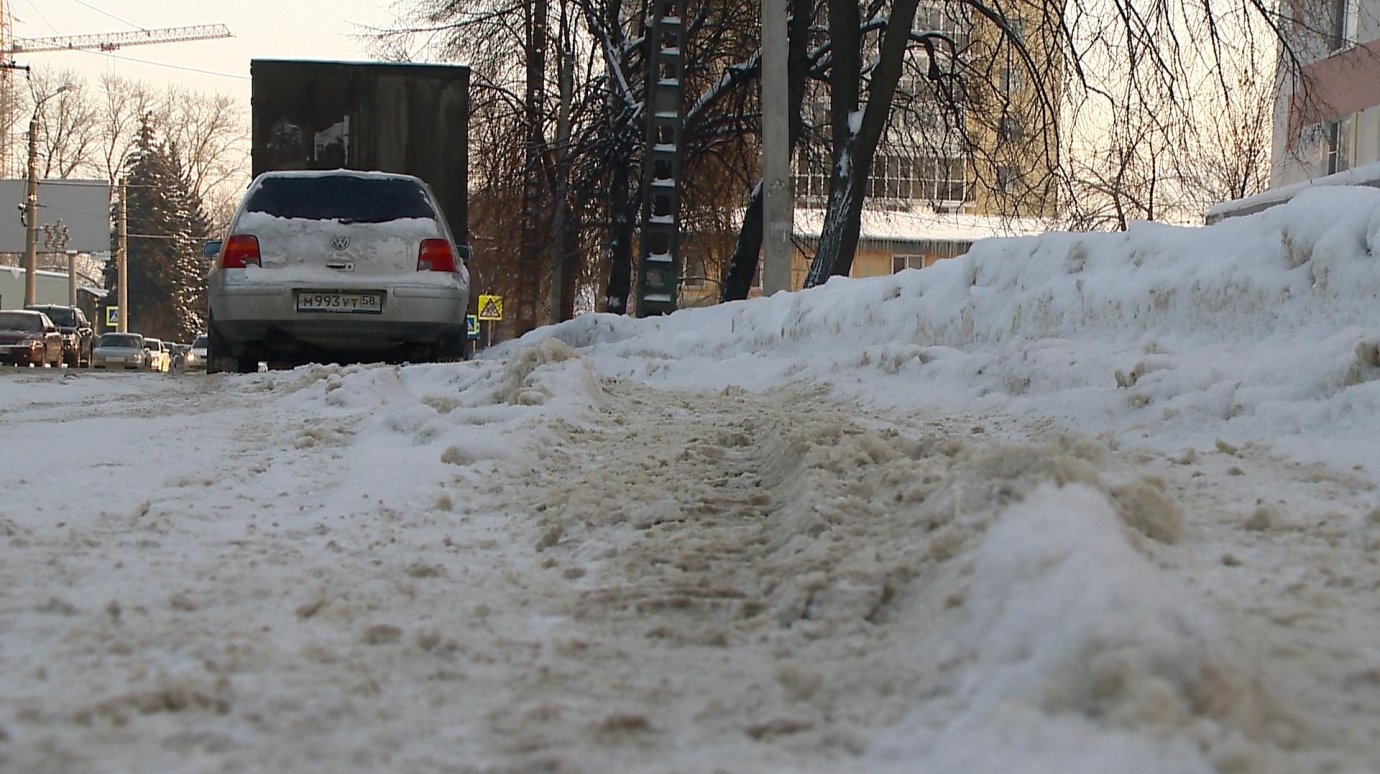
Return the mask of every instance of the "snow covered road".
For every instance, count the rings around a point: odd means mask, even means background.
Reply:
[[[1374,772],[1380,757],[1380,519],[1373,472],[1297,461],[1261,442],[1167,453],[997,412],[957,414],[865,407],[803,380],[772,391],[664,389],[601,375],[574,350],[551,339],[503,360],[416,367],[313,367],[251,376],[164,376],[10,371],[0,376],[1,485],[0,642],[0,768],[16,771],[751,771]]]

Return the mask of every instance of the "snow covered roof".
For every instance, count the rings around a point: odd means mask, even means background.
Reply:
[[[974,242],[984,238],[1033,235],[1053,231],[1054,223],[1041,219],[958,213],[938,213],[931,211],[895,211],[863,209],[860,239],[880,241],[933,241]],[[817,239],[822,231],[825,213],[824,209],[796,209],[794,219],[794,233],[798,238]]]
[[[1326,176],[1269,189],[1254,195],[1215,204],[1207,210],[1207,222],[1212,223],[1224,217],[1254,213],[1289,200],[1303,190],[1315,186],[1358,185],[1380,187],[1380,162],[1375,162]]]

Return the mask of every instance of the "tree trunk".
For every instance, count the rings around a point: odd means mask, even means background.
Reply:
[[[517,336],[521,336],[536,327],[541,278],[540,237],[537,231],[537,213],[542,196],[541,164],[546,142],[543,128],[544,82],[546,61],[548,0],[534,0],[525,6],[524,29],[526,60],[524,111],[526,144],[516,302],[515,331]]]
[[[569,261],[565,252],[569,244],[567,220],[567,197],[570,175],[570,142],[574,57],[570,50],[567,35],[569,28],[566,3],[561,3],[561,39],[562,49],[558,57],[559,100],[556,147],[556,178],[554,186],[554,207],[549,267],[551,276],[548,302],[550,323],[554,324],[570,318],[569,306],[565,302],[566,288],[572,278],[567,276]]]
[[[830,181],[829,200],[819,246],[805,283],[807,288],[821,284],[832,276],[849,274],[858,242],[866,186],[876,149],[889,115],[919,0],[896,0],[882,39],[877,64],[872,70],[868,100],[856,125],[853,117],[859,109],[861,66],[859,15],[856,3],[850,1],[830,4],[829,19],[833,56],[831,75],[831,118],[834,163]]]
[[[632,269],[632,247],[633,223],[628,203],[629,197],[629,182],[627,166],[618,166],[614,170],[610,188],[609,204],[610,216],[610,257],[609,278],[605,296],[605,311],[615,314],[624,314],[628,311],[627,302],[630,292]]]
[[[744,219],[727,268],[722,278],[721,291],[721,301],[725,302],[747,298],[757,269],[763,236],[763,187],[760,183],[753,188],[745,213]]]

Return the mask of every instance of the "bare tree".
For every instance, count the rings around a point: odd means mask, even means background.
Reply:
[[[142,83],[111,75],[103,75],[99,82],[97,112],[100,142],[93,164],[97,171],[106,179],[113,191],[124,169],[126,161],[137,140],[142,117],[153,112],[155,102],[150,90]]]
[[[98,139],[91,102],[83,95],[79,76],[72,70],[54,71],[30,71],[27,105],[23,108],[26,115],[33,115],[36,100],[49,97],[38,112],[38,120],[36,171],[40,178],[67,178],[88,165]],[[66,84],[76,88],[57,92]]]
[[[93,87],[72,71],[33,72],[34,93],[52,93],[63,83],[73,83],[79,88],[64,92],[47,103],[40,115],[39,172],[42,177],[65,178],[79,176],[101,177],[114,190],[136,143],[141,122],[147,119],[176,151],[190,189],[215,222],[227,218],[249,176],[247,114],[243,106],[230,97],[207,95],[172,86],[160,94],[141,82],[103,74]]]
[[[216,221],[224,219],[237,202],[244,186],[249,182],[248,116],[243,105],[230,97],[198,93],[179,87],[171,87],[162,95],[156,119],[156,127],[177,151],[192,193]]]
[[[877,0],[812,3],[791,2],[792,141],[801,157],[826,158],[829,172],[825,226],[806,284],[850,272],[876,155],[901,139],[941,160],[963,159],[992,200],[980,204],[1010,214],[1051,215],[1056,201],[1072,203],[1081,221],[1119,227],[1129,220],[1183,212],[1212,177],[1198,165],[1205,142],[1242,146],[1257,129],[1237,89],[1238,25],[1261,31],[1255,50],[1272,49],[1293,21],[1268,0]],[[543,211],[563,213],[551,223],[553,254],[598,247],[598,258],[583,259],[606,277],[604,303],[610,311],[624,311],[630,283],[643,116],[643,4],[611,0],[564,0],[548,38],[543,102],[535,112],[524,104],[522,83],[532,51],[517,0],[429,0],[418,5],[417,25],[394,33],[432,40],[432,52],[472,64],[478,111],[521,128],[492,138],[539,150],[517,174],[542,181]],[[727,266],[723,298],[741,297],[755,269],[762,225],[751,192],[757,176],[751,152],[758,141],[756,1],[698,0],[681,9],[686,31],[686,121],[684,160],[690,207],[726,203],[745,209],[739,241]],[[1197,119],[1226,104],[1242,107],[1237,140],[1211,133]],[[1102,126],[1099,144],[1075,148],[1063,130],[1072,121]],[[971,20],[971,32],[960,37],[934,26],[936,10]],[[830,108],[821,122],[807,115],[800,97],[817,87]],[[399,53],[417,50],[386,35],[380,46]],[[737,178],[742,186],[726,195],[724,181]],[[495,181],[490,191],[501,196],[507,181]],[[1298,63],[1286,42],[1285,61]]]
[[[1065,218],[1070,227],[1124,229],[1132,219],[1197,222],[1210,205],[1263,190],[1269,177],[1273,109],[1277,86],[1299,76],[1299,58],[1290,32],[1306,21],[1288,16],[1292,6],[1269,7],[1254,0],[1209,0],[1198,5],[1157,2],[1117,3],[1118,14],[1098,19],[1086,14],[1077,18],[1071,33],[1079,48],[1082,76],[1066,85],[1069,137],[1068,184]],[[1281,62],[1281,82],[1270,76]]]

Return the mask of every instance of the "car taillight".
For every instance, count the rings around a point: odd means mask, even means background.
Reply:
[[[457,272],[456,259],[448,239],[426,239],[421,242],[417,266],[417,271]]]
[[[257,237],[250,235],[233,235],[226,240],[221,249],[221,267],[226,268],[244,268],[249,265],[262,266]]]

